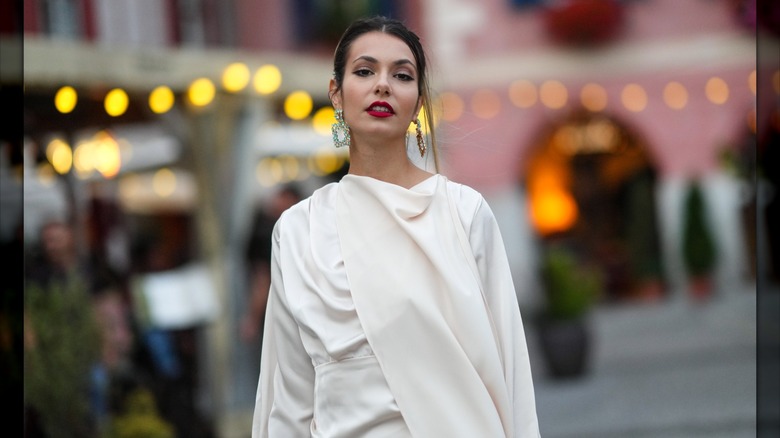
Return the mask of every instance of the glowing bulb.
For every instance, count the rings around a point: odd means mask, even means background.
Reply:
[[[647,104],[647,96],[645,91],[639,84],[629,84],[622,90],[621,98],[623,105],[630,111],[635,112],[639,112],[644,110]]]
[[[541,85],[539,93],[542,103],[550,109],[559,109],[565,106],[568,99],[568,92],[564,84],[558,81],[552,80],[548,80]]]
[[[249,82],[250,78],[250,73],[248,68],[245,64],[238,62],[227,65],[222,76],[222,84],[225,89],[230,92],[237,92],[243,90]]]
[[[253,85],[256,91],[263,95],[267,95],[273,93],[278,90],[282,82],[282,76],[280,70],[274,65],[265,65],[259,68],[255,74],[253,80]]]
[[[682,109],[687,105],[688,95],[686,88],[678,82],[673,81],[666,85],[663,91],[663,98],[665,102],[670,108],[678,110]]]
[[[531,82],[527,80],[517,80],[510,85],[509,92],[510,101],[516,106],[520,108],[528,108],[534,105],[538,99],[537,87]]]
[[[289,94],[285,100],[284,105],[285,114],[291,119],[296,120],[301,120],[309,116],[313,107],[313,102],[311,96],[306,91],[298,90]]]
[[[73,87],[68,86],[64,86],[59,89],[55,95],[54,103],[57,110],[61,113],[66,114],[71,112],[75,107],[77,103],[78,99],[77,92]]]
[[[318,110],[315,113],[312,120],[313,127],[316,132],[322,135],[327,136],[331,135],[331,126],[336,122],[334,109],[331,107],[323,107]]]
[[[483,89],[478,91],[472,96],[471,103],[471,108],[476,116],[482,119],[489,119],[495,117],[501,111],[501,100],[498,94],[491,90]]]
[[[595,112],[602,111],[607,105],[607,94],[605,89],[600,85],[592,83],[584,85],[580,93],[581,102],[584,107],[591,111]]]
[[[712,77],[707,82],[705,88],[705,94],[710,101],[715,104],[723,104],[729,99],[729,90],[728,86],[724,80],[718,77]]]
[[[173,92],[168,86],[158,86],[149,94],[149,106],[152,111],[157,114],[161,114],[165,113],[171,109],[175,100]]]
[[[206,106],[213,101],[216,91],[215,87],[211,80],[204,78],[199,78],[191,83],[188,89],[188,97],[190,102],[194,105],[200,107]]]
[[[46,154],[49,161],[52,165],[55,171],[60,174],[66,174],[71,169],[73,162],[73,153],[71,147],[64,141],[60,139],[54,139],[47,145]]]
[[[439,96],[439,100],[442,111],[442,119],[443,119],[449,122],[453,122],[459,119],[462,115],[465,108],[465,104],[462,98],[457,94],[453,92],[444,92]]]
[[[129,101],[127,93],[123,90],[119,88],[115,88],[108,92],[104,100],[104,106],[105,110],[110,116],[115,117],[119,116],[125,113],[128,107]]]

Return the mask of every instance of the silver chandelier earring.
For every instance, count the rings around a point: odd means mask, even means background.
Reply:
[[[417,144],[421,157],[423,157],[427,149],[421,127],[421,123],[419,118],[415,119],[416,129],[416,134]]]
[[[348,147],[351,142],[351,138],[349,128],[346,124],[343,117],[343,110],[338,108],[335,112],[337,123],[332,124],[332,132],[333,140],[335,147],[339,148],[344,147]]]

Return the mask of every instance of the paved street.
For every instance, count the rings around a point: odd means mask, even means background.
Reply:
[[[721,297],[701,306],[682,301],[652,305],[623,305],[596,308],[591,321],[594,332],[594,350],[589,373],[579,380],[555,381],[546,377],[532,325],[526,322],[527,337],[534,371],[538,414],[543,438],[756,438],[756,293],[752,290]],[[235,412],[221,428],[223,437],[247,437],[252,412]],[[773,329],[779,320],[780,293],[774,293],[763,308],[772,309]],[[774,425],[776,431],[780,418],[775,414]],[[771,390],[777,392],[777,374]],[[775,413],[780,411],[775,404],[769,407]],[[773,368],[779,365],[775,354]],[[780,436],[776,433],[759,437]]]
[[[554,381],[545,376],[543,364],[535,360],[537,406],[542,436],[547,438],[570,437],[663,437],[667,438],[724,437],[756,437],[756,295],[753,290],[717,298],[702,305],[682,301],[652,305],[624,305],[600,308],[592,315],[595,346],[588,376],[572,381]],[[529,333],[529,348],[536,349],[533,333]]]

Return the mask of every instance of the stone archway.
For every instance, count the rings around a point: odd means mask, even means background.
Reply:
[[[578,110],[544,128],[531,152],[524,174],[533,226],[543,246],[556,242],[564,244],[601,271],[605,285],[603,301],[654,300],[662,298],[665,293],[655,198],[656,173],[654,164],[642,139],[624,123],[611,115]]]

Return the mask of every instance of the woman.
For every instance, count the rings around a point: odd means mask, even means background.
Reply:
[[[518,305],[502,240],[493,215],[480,193],[417,167],[407,154],[406,132],[413,121],[418,131],[411,153],[435,157],[435,144],[427,150],[418,117],[422,107],[431,108],[425,54],[417,36],[398,21],[379,17],[357,21],[346,30],[336,50],[329,93],[339,121],[334,127],[334,142],[350,147],[350,169],[340,182],[327,185],[285,212],[274,227],[272,277],[252,437],[531,437],[539,436],[528,354]]]

